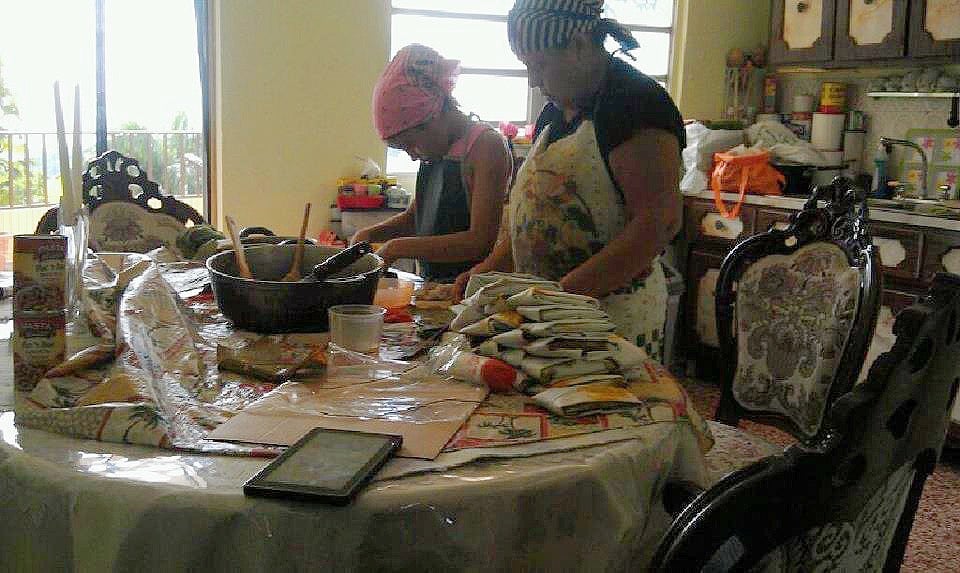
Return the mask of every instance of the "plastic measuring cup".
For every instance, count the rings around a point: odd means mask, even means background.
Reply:
[[[347,304],[330,307],[328,312],[331,342],[349,350],[364,353],[377,353],[379,349],[384,319],[386,311],[383,307],[376,305]]]
[[[408,306],[411,302],[414,289],[414,283],[408,280],[396,278],[379,278],[378,288],[373,303],[388,309],[401,308]]]

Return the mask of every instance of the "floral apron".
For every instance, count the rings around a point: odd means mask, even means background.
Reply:
[[[515,271],[537,275],[552,280],[558,280],[598,252],[623,230],[627,222],[624,199],[609,173],[598,146],[593,121],[583,120],[575,132],[547,146],[549,126],[538,138],[520,169],[510,195],[509,218]],[[645,349],[652,359],[661,360],[667,301],[666,279],[658,257],[646,276],[604,297],[600,302],[615,324],[620,335]]]

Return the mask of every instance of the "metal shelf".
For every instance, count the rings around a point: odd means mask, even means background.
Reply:
[[[868,92],[866,96],[877,98],[938,98],[949,99],[957,96],[958,94],[954,92]]]

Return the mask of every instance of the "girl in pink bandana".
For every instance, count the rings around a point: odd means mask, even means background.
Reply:
[[[412,159],[422,161],[417,178],[415,200],[406,211],[380,224],[357,231],[352,241],[385,242],[378,253],[389,263],[399,258],[413,258],[419,261],[421,274],[431,281],[451,281],[490,253],[497,236],[504,199],[512,170],[512,161],[504,138],[487,124],[474,121],[460,110],[451,94],[459,71],[459,62],[443,59],[434,49],[414,44],[400,50],[381,75],[373,95],[373,116],[378,135],[392,147],[406,151]]]

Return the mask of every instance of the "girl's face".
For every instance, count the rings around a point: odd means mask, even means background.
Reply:
[[[444,128],[443,113],[421,124],[407,129],[388,139],[387,143],[390,147],[403,150],[415,161],[422,160],[429,162],[437,161],[443,158],[449,147],[448,137]]]

